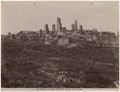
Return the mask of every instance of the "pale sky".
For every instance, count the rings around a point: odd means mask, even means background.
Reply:
[[[56,24],[56,20],[57,16],[61,17],[63,27],[67,27],[67,29],[71,29],[71,24],[74,23],[74,20],[77,20],[79,25],[81,25],[82,24],[84,29],[90,29],[97,28],[98,31],[103,31],[118,32],[119,30],[119,9],[118,2],[102,1],[92,2],[92,3],[88,1],[70,1],[53,1],[41,1],[35,2],[31,1],[22,1],[24,2],[12,1],[11,2],[5,1],[7,2],[2,2],[2,34],[8,34],[8,32],[15,33],[19,32],[20,30],[24,30],[37,31],[40,29],[44,29],[44,25],[47,24],[49,24],[49,28],[51,29],[52,24]]]

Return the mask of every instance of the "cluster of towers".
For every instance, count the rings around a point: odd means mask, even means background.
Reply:
[[[26,31],[24,30],[15,35],[16,34],[11,34],[10,32],[9,35],[8,33],[10,40],[12,36],[12,39],[27,39],[32,40],[37,39],[35,40],[42,39],[43,37],[43,41],[45,37],[45,39],[49,39],[49,40],[53,38],[56,39],[56,38],[59,39],[57,38],[64,39],[69,39],[70,36],[73,40],[75,36],[78,37],[77,39],[82,40],[80,39],[84,40],[82,39],[89,41],[94,41],[96,40],[106,42],[110,42],[110,41],[112,42],[116,40],[117,38],[118,40],[118,36],[116,37],[115,33],[107,32],[97,32],[97,29],[87,30],[83,29],[82,25],[78,26],[77,20],[76,19],[72,25],[71,23],[71,30],[67,30],[65,26],[64,28],[62,25],[61,19],[62,18],[58,17],[57,18],[56,26],[54,23],[52,26],[52,30],[50,30],[48,24],[45,24],[45,28],[44,30],[40,29],[39,32],[30,31]],[[76,40],[76,38],[74,39]]]
[[[71,25],[71,28],[73,31],[78,30],[78,24],[76,19],[74,22],[75,23]],[[80,25],[79,28],[79,30],[83,30],[82,25]]]
[[[62,25],[61,18],[59,17],[57,17],[57,21],[56,26],[54,23],[52,26],[52,31],[56,31],[59,32],[63,30],[66,30],[66,27],[62,27]],[[71,30],[76,31],[74,30],[78,30],[78,24],[76,19],[74,22],[75,23],[71,25]],[[45,33],[48,34],[49,33],[49,29],[48,24],[45,24]],[[82,25],[80,25],[79,28],[79,30],[83,30]]]

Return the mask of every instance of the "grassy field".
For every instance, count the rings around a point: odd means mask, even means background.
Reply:
[[[36,41],[29,41],[9,40],[5,40],[7,41],[2,41],[2,82],[1,80],[2,87],[9,88],[19,87],[36,88],[108,88],[115,87],[114,82],[119,80],[119,58],[118,54],[119,54],[118,48],[106,47],[100,47],[86,46],[83,48],[79,47],[71,48],[67,48],[54,45],[45,45],[40,43]]]

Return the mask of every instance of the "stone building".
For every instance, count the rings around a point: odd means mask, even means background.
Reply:
[[[55,28],[55,24],[53,24],[52,27],[52,31],[53,31],[57,30]]]
[[[101,37],[101,41],[106,42],[114,42],[116,38],[116,37],[115,33],[107,32],[101,32],[100,39]]]
[[[45,24],[45,34],[49,34],[49,29],[48,24]]]
[[[78,27],[77,20],[74,21],[75,30],[78,30]]]
[[[57,31],[62,31],[62,27],[61,18],[59,17],[57,17]]]
[[[80,32],[81,31],[83,31],[83,28],[81,24],[79,27]]]
[[[71,24],[71,30],[74,31],[75,31],[75,25],[73,24]]]
[[[25,31],[21,31],[15,35],[15,38],[19,40],[39,40],[40,36],[41,35],[37,32],[35,31],[31,31],[23,30]]]
[[[65,37],[61,37],[63,38],[58,39],[58,45],[64,46],[69,44],[69,39]]]

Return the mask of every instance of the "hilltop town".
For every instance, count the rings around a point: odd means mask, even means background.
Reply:
[[[78,46],[82,46],[84,44],[89,44],[99,46],[116,46],[114,47],[118,46],[118,34],[117,34],[110,32],[98,32],[97,29],[87,30],[84,29],[82,25],[78,25],[77,20],[76,19],[72,25],[71,23],[71,30],[69,30],[65,27],[62,26],[61,18],[59,17],[57,17],[57,21],[55,26],[55,24],[52,25],[52,30],[50,30],[48,24],[45,24],[45,28],[44,30],[40,29],[39,31],[35,31],[23,30],[15,34],[12,34],[9,32],[7,37],[2,37],[5,39],[13,39],[27,41],[39,41],[41,43],[49,45],[52,44],[58,45],[65,46],[69,48]]]
[[[1,48],[1,87],[4,88],[60,88],[117,88],[119,85],[118,80],[119,82],[119,59],[118,34],[113,33],[109,32],[100,32],[95,29],[89,30],[85,30],[82,25],[79,26],[76,19],[74,22],[71,26],[71,30],[69,30],[65,27],[63,27],[60,16],[57,19],[57,23],[52,25],[52,30],[49,29],[48,24],[45,24],[45,28],[44,30],[40,29],[39,31],[31,31],[23,30],[15,34],[9,33],[7,34],[9,35],[2,35]]]

